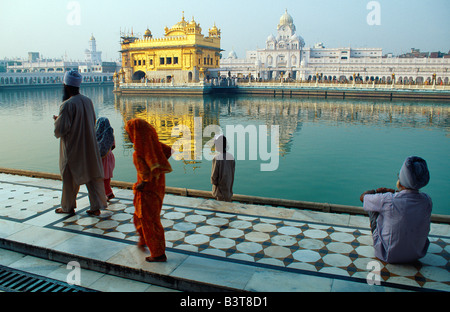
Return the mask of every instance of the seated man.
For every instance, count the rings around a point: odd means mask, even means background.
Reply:
[[[418,156],[411,156],[406,159],[400,171],[397,183],[398,192],[392,189],[381,188],[364,192],[360,197],[364,209],[369,215],[376,257],[383,261],[390,263],[405,263],[412,262],[426,255],[429,244],[428,235],[430,228],[430,222],[432,206],[432,200],[428,195],[418,190],[429,183],[429,173],[426,161]]]

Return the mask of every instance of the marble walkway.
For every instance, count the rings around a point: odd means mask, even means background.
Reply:
[[[106,273],[127,279],[154,285],[161,290],[168,289],[184,291],[222,291],[289,292],[310,291],[325,292],[356,291],[379,292],[404,291],[450,291],[450,226],[446,224],[433,224],[429,238],[431,243],[427,255],[415,264],[401,265],[387,264],[375,259],[367,217],[347,214],[336,214],[268,206],[220,202],[208,199],[166,195],[161,216],[165,232],[168,261],[164,263],[148,263],[143,259],[149,254],[141,251],[136,247],[137,238],[132,220],[133,210],[133,191],[125,189],[114,189],[116,197],[98,218],[86,214],[89,204],[86,188],[81,188],[77,202],[77,213],[71,216],[55,214],[54,210],[60,205],[61,181],[0,173],[0,261],[7,251],[19,252],[62,263],[77,261],[83,269]]]

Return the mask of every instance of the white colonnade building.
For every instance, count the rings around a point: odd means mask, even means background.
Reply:
[[[311,47],[306,47],[303,38],[298,34],[292,17],[286,12],[280,17],[276,37],[272,33],[267,37],[265,48],[252,51],[247,51],[245,59],[238,59],[234,51],[230,52],[227,58],[221,59],[221,74],[236,77],[252,77],[252,79],[267,81],[283,79],[298,81],[352,82],[353,81],[369,82],[374,81],[382,83],[408,83],[421,84],[425,83],[450,84],[450,54],[435,55],[437,53],[416,53],[419,51],[412,48],[412,53],[403,56],[383,55],[382,48],[326,48],[323,43],[317,43]]]

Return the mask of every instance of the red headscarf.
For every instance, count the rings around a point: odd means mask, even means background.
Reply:
[[[153,126],[152,126],[146,121],[140,118],[136,118],[128,121],[125,128],[134,146],[135,152],[137,156],[145,161],[151,172],[151,175],[157,177],[162,173],[168,173],[172,171],[171,166],[163,150],[163,146],[159,141],[157,133]]]

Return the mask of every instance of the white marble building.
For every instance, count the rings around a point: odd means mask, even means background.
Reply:
[[[0,87],[7,86],[28,86],[53,85],[62,83],[63,76],[66,71],[75,70],[80,72],[83,77],[83,83],[97,83],[112,82],[114,72],[120,68],[121,64],[117,62],[102,62],[101,56],[102,52],[96,50],[96,39],[92,35],[89,41],[89,48],[85,50],[85,61],[72,61],[65,58],[61,59],[41,59],[38,52],[30,52],[28,60],[14,59],[16,60],[3,60],[0,64],[6,70],[0,73]]]
[[[239,59],[232,50],[228,57],[221,60],[221,75],[229,74],[234,77],[250,76],[260,80],[278,80],[282,78],[297,81],[345,81],[350,82],[354,80],[366,82],[373,81],[391,83],[393,78],[398,83],[431,83],[435,79],[436,83],[450,84],[450,57],[395,57],[391,55],[384,56],[381,48],[326,48],[323,43],[317,43],[311,47],[306,47],[303,39],[297,32],[292,16],[286,11],[280,18],[276,35],[271,34],[267,37],[265,48],[247,52],[245,59]]]
[[[266,49],[256,50],[256,63],[260,69],[259,72],[259,78],[263,78],[265,80],[269,80],[281,78],[289,78],[296,79],[298,71],[301,65],[305,43],[302,37],[296,34],[296,28],[293,22],[293,18],[286,11],[281,17],[278,25],[277,26],[277,33],[276,37],[272,34],[269,35],[266,41]]]
[[[89,41],[89,48],[85,50],[85,61],[90,64],[101,64],[102,62],[101,56],[102,52],[96,50],[96,42],[95,38],[92,33],[90,40]]]
[[[251,76],[252,77],[257,77],[259,70],[258,64],[256,62],[256,51],[247,51],[246,58],[238,58],[236,53],[233,49],[229,53],[227,58],[222,58],[220,61],[220,77],[231,77],[242,78]]]

